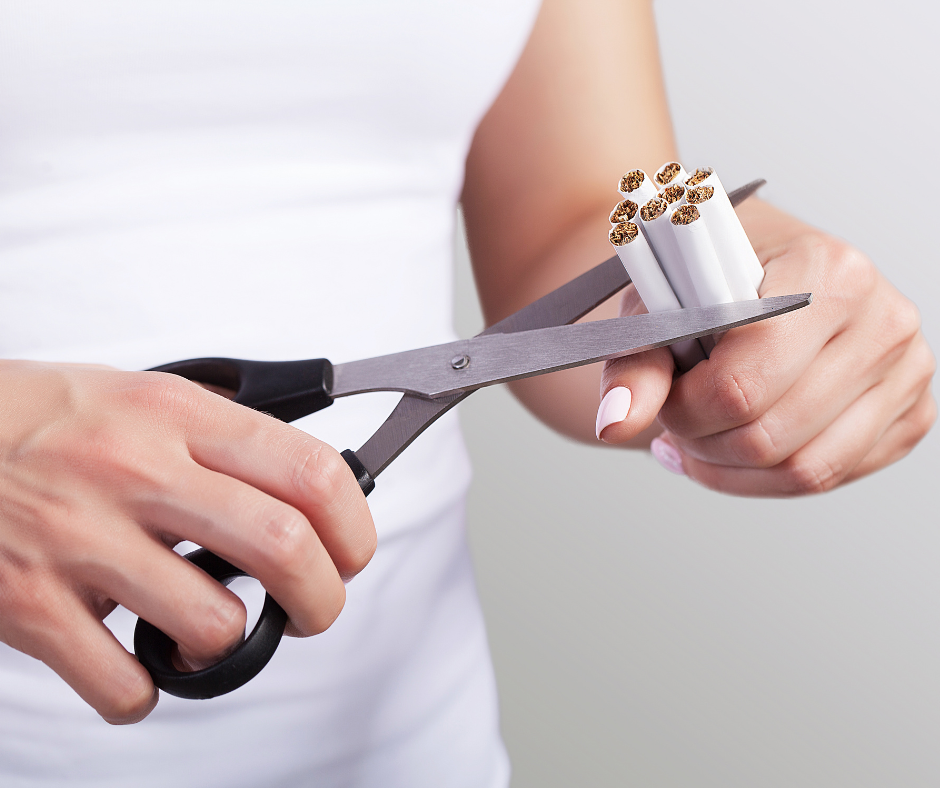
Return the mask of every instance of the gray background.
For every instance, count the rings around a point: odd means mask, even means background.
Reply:
[[[541,427],[504,389],[489,389],[470,398],[461,413],[476,470],[470,501],[470,534],[501,693],[504,734],[514,763],[514,786],[923,786],[940,784],[940,640],[938,626],[940,544],[935,507],[940,440],[936,429],[909,458],[871,478],[817,499],[778,501],[732,499],[665,472],[647,455],[574,445]],[[940,295],[936,241],[936,141],[940,135],[937,89],[939,13],[935,4],[792,0],[771,5],[750,0],[660,1],[657,6],[666,76],[684,163],[714,165],[730,186],[766,176],[766,198],[863,248],[899,288],[918,303],[934,350],[940,348],[936,304]],[[482,327],[465,250],[458,240],[457,328],[466,337]]]

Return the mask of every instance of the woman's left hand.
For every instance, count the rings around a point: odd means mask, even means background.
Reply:
[[[607,443],[623,443],[648,428],[657,417],[665,432],[650,447],[662,464],[715,490],[745,496],[788,496],[821,492],[869,474],[903,457],[924,437],[936,418],[936,406],[929,387],[936,363],[920,329],[919,310],[880,274],[871,261],[860,252],[763,203],[754,201],[741,207],[740,216],[765,268],[761,297],[812,291],[813,304],[796,312],[725,333],[708,360],[673,381],[672,355],[664,348],[606,363],[600,394],[620,406],[606,409],[618,418],[629,401],[627,417],[605,425],[603,404],[597,430]],[[624,297],[622,314],[645,311],[631,286]],[[610,391],[626,386],[631,394]]]

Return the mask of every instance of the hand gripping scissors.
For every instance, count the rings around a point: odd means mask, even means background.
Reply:
[[[617,255],[613,257],[468,340],[335,365],[324,359],[272,362],[214,358],[195,359],[167,364],[154,369],[236,391],[234,401],[289,422],[329,406],[335,398],[373,391],[401,391],[403,396],[388,418],[359,450],[341,452],[366,496],[375,488],[375,478],[432,423],[478,388],[626,355],[718,332],[792,311],[811,303],[809,293],[570,325],[631,283]],[[173,663],[175,644],[165,633],[139,618],[134,641],[136,655],[160,689],[182,698],[205,699],[232,692],[259,673],[275,653],[287,621],[287,614],[271,596],[266,594],[261,614],[252,632],[234,651],[213,666],[191,672],[179,671]],[[224,584],[247,573],[202,547],[185,557]],[[737,205],[765,183],[759,179],[728,195]]]

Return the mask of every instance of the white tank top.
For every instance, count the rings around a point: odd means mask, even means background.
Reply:
[[[340,362],[452,339],[451,284],[455,209],[472,132],[513,68],[534,20],[535,0],[278,2],[0,0],[0,357],[93,362],[137,370],[177,359],[209,355],[265,359],[324,357]],[[46,666],[0,645],[0,785],[478,786],[506,784],[507,769],[498,736],[492,676],[463,536],[462,502],[470,471],[454,416],[432,427],[382,475],[370,500],[380,547],[367,570],[349,585],[347,607],[331,630],[316,639],[285,642],[263,674],[237,693],[205,703],[163,697],[151,718],[136,726],[113,728],[100,721]],[[395,394],[346,398],[297,424],[340,449],[357,448],[391,411]],[[107,622],[129,644],[133,617],[119,609]]]

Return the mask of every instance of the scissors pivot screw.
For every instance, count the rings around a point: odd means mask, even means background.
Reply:
[[[456,356],[451,359],[451,367],[455,370],[460,370],[465,368],[469,366],[470,360],[469,356],[461,354]]]

